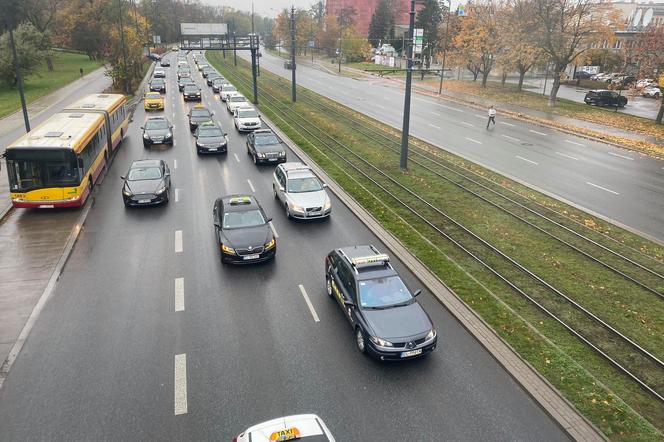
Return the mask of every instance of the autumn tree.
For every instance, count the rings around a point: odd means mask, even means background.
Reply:
[[[518,91],[521,91],[525,75],[542,57],[542,50],[534,42],[534,32],[537,27],[533,11],[533,3],[528,0],[512,0],[503,5],[498,11],[497,25],[500,42],[500,54],[498,62],[504,72],[503,83],[506,73],[514,71],[519,73]]]
[[[416,18],[415,27],[423,30],[424,44],[430,46],[432,53],[437,52],[439,39],[439,27],[443,20],[441,8],[437,0],[426,0],[422,9],[417,13]]]
[[[51,51],[51,40],[52,28],[54,24],[57,12],[64,2],[64,0],[23,0],[22,4],[24,9],[26,18],[42,36],[40,46],[44,54],[48,71],[53,71],[53,65]]]
[[[495,64],[500,45],[496,21],[496,6],[492,3],[469,5],[466,9],[467,16],[462,19],[459,32],[454,40],[456,55],[466,61],[466,66],[473,74],[475,81],[481,73],[482,77],[482,87],[486,87],[488,77]]]
[[[374,47],[378,47],[381,41],[390,40],[394,38],[394,26],[395,22],[394,11],[394,0],[381,0],[378,4],[372,16],[368,33],[368,40]]]
[[[298,53],[306,53],[306,49],[309,41],[315,37],[316,28],[315,21],[309,10],[301,9],[295,9],[295,46]],[[277,41],[281,40],[290,51],[291,43],[291,28],[290,11],[284,9],[276,18],[272,32]]]
[[[650,26],[643,32],[636,35],[633,47],[633,60],[639,67],[639,74],[644,77],[654,77],[657,75],[664,76],[664,26]],[[664,116],[664,100],[662,100],[656,119],[657,123],[662,124]],[[660,84],[661,88],[664,84]]]
[[[14,29],[13,35],[22,76],[24,77],[36,71],[36,69],[41,63],[45,54],[41,46],[42,34],[29,23],[22,23]],[[9,40],[9,32],[8,31],[0,35],[0,80],[9,86],[14,87],[17,81],[12,53]]]

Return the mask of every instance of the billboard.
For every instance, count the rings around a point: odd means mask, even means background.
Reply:
[[[181,23],[181,36],[198,36],[227,35],[227,23]]]
[[[415,28],[414,31],[413,41],[414,47],[414,54],[419,54],[422,52],[423,46],[423,29],[419,28]]]

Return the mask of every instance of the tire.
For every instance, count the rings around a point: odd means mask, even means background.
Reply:
[[[355,339],[356,345],[361,354],[366,354],[366,344],[365,340],[364,335],[361,330],[360,327],[356,327],[355,332]]]
[[[291,216],[289,208],[287,204],[285,204],[285,211],[287,219],[291,219]]]
[[[258,165],[258,162],[257,155],[252,155],[253,157],[253,161],[255,165]]]
[[[333,298],[333,294],[332,289],[331,280],[329,276],[330,275],[326,275],[326,287],[327,295],[331,298]]]
[[[273,195],[275,199],[278,199],[278,197],[275,186],[274,185],[273,183],[272,187],[273,191]]]

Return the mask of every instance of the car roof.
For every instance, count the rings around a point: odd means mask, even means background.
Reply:
[[[221,129],[221,124],[213,120],[209,120],[199,124],[198,128],[213,127],[215,127]]]
[[[278,167],[282,168],[288,177],[301,177],[316,176],[313,172],[310,167],[303,163],[299,162],[289,162],[280,164]]]
[[[134,168],[145,167],[160,167],[163,162],[163,160],[157,159],[142,159],[144,160],[139,160],[133,161],[130,167],[130,169]]]
[[[253,134],[258,135],[265,135],[270,134],[275,135],[273,131],[270,129],[258,129],[253,132]]]
[[[357,245],[336,249],[345,261],[352,267],[355,272],[357,280],[397,275],[397,273],[393,268],[389,262],[390,259],[388,255],[379,252],[377,248],[372,245]]]
[[[324,435],[326,440],[330,440],[330,436],[324,428],[325,426],[320,418],[314,414],[302,414],[282,417],[274,419],[254,425],[242,433],[242,436],[249,435],[252,442],[266,442],[276,440],[271,436],[276,432],[296,428],[300,435],[300,437],[304,437],[318,435]]]
[[[195,110],[204,110],[210,112],[210,110],[204,106],[199,104],[200,105],[195,105],[195,106],[191,108],[190,113],[194,111]]]
[[[150,116],[152,117],[148,117],[146,121],[156,121],[160,120],[163,121],[167,121],[167,118],[163,116]]]
[[[257,201],[252,195],[242,194],[233,194],[229,195],[226,195],[219,198],[224,206],[224,211],[231,212],[236,212],[245,211],[251,209],[260,209],[260,206]]]

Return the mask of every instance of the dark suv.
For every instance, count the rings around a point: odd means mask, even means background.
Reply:
[[[616,92],[608,90],[591,90],[585,95],[584,102],[589,105],[594,104],[600,106],[614,106],[623,107],[628,103],[628,99]]]
[[[429,316],[416,300],[420,290],[411,293],[389,262],[389,255],[381,254],[373,245],[345,247],[331,251],[325,258],[326,288],[328,296],[337,302],[344,315],[354,329],[356,346],[361,353],[369,353],[383,360],[402,360],[422,356],[434,350],[437,345],[437,333]]]

